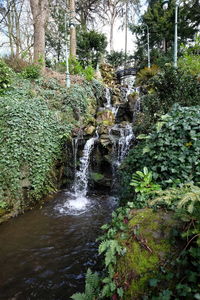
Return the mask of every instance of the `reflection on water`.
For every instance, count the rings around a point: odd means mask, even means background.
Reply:
[[[6,300],[9,299],[25,300],[29,299],[46,300],[68,300],[73,293],[79,291],[83,291],[84,275],[88,267],[97,267],[98,260],[96,238],[100,233],[100,226],[107,222],[115,205],[115,200],[111,197],[103,195],[93,195],[88,198],[83,197],[76,199],[72,194],[62,191],[52,200],[41,209],[35,209],[0,226],[0,299]]]

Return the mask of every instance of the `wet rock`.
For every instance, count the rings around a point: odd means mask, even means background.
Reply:
[[[87,126],[84,130],[84,131],[87,135],[91,135],[95,132],[96,128],[97,127],[90,125],[92,126]]]

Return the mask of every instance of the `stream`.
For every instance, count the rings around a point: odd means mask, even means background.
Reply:
[[[5,223],[0,226],[0,299],[7,300],[26,300],[30,299],[45,300],[68,300],[73,293],[84,291],[84,279],[85,273],[88,267],[98,269],[98,246],[95,240],[101,233],[100,226],[109,221],[111,213],[115,206],[116,202],[114,198],[107,195],[93,194],[87,197],[82,197],[78,198],[64,190],[55,194],[54,198],[44,204],[43,208],[37,207],[23,215],[13,219]]]

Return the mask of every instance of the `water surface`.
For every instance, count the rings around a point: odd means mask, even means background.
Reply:
[[[88,198],[76,199],[69,193],[65,191],[61,191],[51,200],[45,204],[43,208],[37,208],[27,212],[22,216],[15,218],[0,226],[0,299],[7,300],[37,299],[38,300],[59,300],[63,299],[68,300],[73,293],[83,291],[84,276],[88,267],[97,268],[98,260],[96,237],[100,234],[100,226],[108,221],[116,201],[111,197],[103,195],[92,195]]]

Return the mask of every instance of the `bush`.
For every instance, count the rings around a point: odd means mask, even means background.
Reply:
[[[83,73],[83,68],[78,60],[73,57],[70,57],[69,60],[69,68],[70,74],[77,75],[82,75]]]
[[[88,66],[84,69],[83,73],[86,79],[86,80],[91,81],[94,77],[95,71],[92,66],[88,65],[90,66]]]
[[[27,62],[21,58],[14,56],[15,57],[12,56],[4,58],[5,61],[7,65],[17,73],[19,73],[23,71],[23,69],[24,69],[28,66],[28,62]]]
[[[198,55],[185,55],[178,60],[178,64],[179,68],[183,70],[186,73],[191,74],[191,75],[200,77],[200,56]]]
[[[12,79],[11,81],[12,76],[12,72],[10,68],[8,67],[4,61],[0,59],[0,93],[4,92],[2,91],[4,90],[10,86]]]
[[[33,65],[29,65],[26,67],[25,68],[22,72],[22,74],[23,78],[32,79],[36,79],[40,77],[41,73],[41,67],[38,65],[37,65],[31,64]]]
[[[145,143],[144,141],[133,149],[130,152],[122,167],[122,198],[128,200],[133,198],[134,194],[129,185],[132,174],[138,170],[142,170],[146,166],[149,170],[153,172],[153,176],[157,183],[165,187],[175,184],[184,183],[189,181],[198,182],[200,181],[200,135],[199,129],[200,125],[200,106],[192,107],[181,107],[176,105],[170,113],[162,117],[160,121],[156,125],[156,127],[152,133],[147,137]]]
[[[140,70],[137,74],[136,79],[136,85],[142,85],[146,84],[149,80],[150,79],[157,74],[160,70],[158,66],[154,65],[153,64],[150,68],[146,67],[145,68]]]
[[[137,132],[148,132],[150,128],[159,118],[163,114],[167,113],[175,103],[177,103],[183,106],[192,106],[200,104],[200,83],[197,78],[189,74],[184,73],[183,71],[179,69],[177,70],[173,68],[168,66],[164,70],[153,77],[146,84],[151,87],[151,93],[142,97],[142,111],[143,115],[141,116],[142,120],[138,119],[135,124]]]

